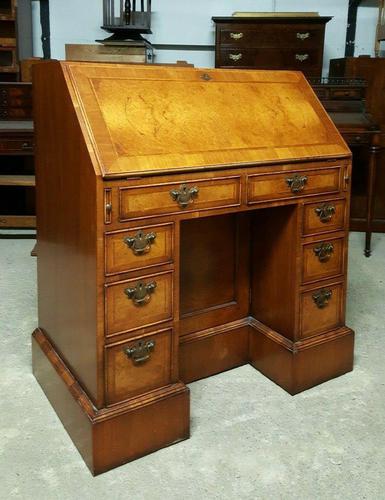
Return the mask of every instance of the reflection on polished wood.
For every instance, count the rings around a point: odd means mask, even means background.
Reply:
[[[49,62],[35,67],[35,101],[37,140],[39,327],[33,334],[33,372],[94,475],[189,437],[189,392],[185,383],[249,363],[293,395],[353,369],[353,333],[345,324],[346,266],[351,154],[301,73],[222,70]]]

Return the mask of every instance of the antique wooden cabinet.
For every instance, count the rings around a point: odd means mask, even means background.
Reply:
[[[33,334],[33,371],[93,474],[99,473],[189,436],[189,390],[184,384],[249,362],[292,395],[351,370],[353,361],[353,333],[345,324],[347,249],[351,153],[301,73],[227,70],[205,70],[188,68],[52,62],[34,67],[37,173],[39,327]]]
[[[320,77],[322,72],[325,29],[326,23],[332,18],[318,16],[294,17],[290,16],[286,17],[273,15],[260,17],[213,17],[216,29],[216,68],[243,68],[300,70],[307,76]]]

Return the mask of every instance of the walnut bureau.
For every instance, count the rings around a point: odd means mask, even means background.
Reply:
[[[354,333],[345,324],[346,273],[351,153],[301,73],[285,71],[202,70],[190,68],[96,64],[54,61],[34,68],[37,175],[39,328],[33,333],[33,369],[36,377],[91,471],[97,474],[189,437],[189,391],[186,383],[249,363],[292,395],[352,370]]]

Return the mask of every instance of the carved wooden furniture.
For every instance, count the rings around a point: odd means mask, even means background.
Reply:
[[[33,138],[32,105],[32,89],[30,84],[24,84],[16,83],[0,83],[0,228],[30,228],[36,226],[35,207],[35,188]]]
[[[322,17],[318,16],[310,17],[268,17],[212,17],[216,27],[216,60],[215,64],[217,68],[274,69],[301,70],[307,76],[320,77],[322,72],[325,26],[332,17]]]
[[[0,81],[19,81],[19,61],[24,58],[32,56],[32,21],[31,0],[0,0]]]
[[[364,253],[368,258],[371,254],[372,225],[374,210],[374,203],[375,181],[377,169],[377,160],[380,153],[380,129],[366,109],[365,102],[366,82],[362,80],[342,78],[324,78],[322,79],[309,79],[312,86],[335,124],[345,140],[352,150],[353,158],[352,192],[350,214],[350,226],[352,230],[364,230],[366,234],[365,239],[365,248]]]
[[[378,142],[381,149],[377,151],[377,168],[372,176],[369,168],[364,168],[368,163],[365,157],[359,163],[363,165],[356,170],[356,181],[353,175],[352,206],[352,214],[351,229],[358,231],[367,231],[367,220],[371,221],[369,228],[371,232],[385,232],[385,134],[385,109],[384,100],[385,78],[385,58],[358,57],[330,60],[330,76],[334,78],[340,77],[349,78],[360,78],[365,80],[368,85],[366,92],[366,108],[380,128],[381,132],[378,137]],[[367,198],[368,186],[373,186],[372,209],[372,214],[368,214],[367,208],[368,202]]]
[[[189,433],[189,390],[184,384],[249,362],[292,395],[353,369],[353,333],[345,324],[346,271],[351,153],[302,74],[291,72],[204,70],[191,68],[51,62],[34,68],[37,169],[39,328],[33,333],[33,369],[35,375],[94,475],[188,437]]]

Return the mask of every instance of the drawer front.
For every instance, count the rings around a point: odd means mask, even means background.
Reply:
[[[172,304],[173,304],[173,272],[166,272],[141,277],[112,284],[106,285],[106,335],[111,336],[147,327],[167,321],[172,320],[173,314]]]
[[[270,48],[291,47],[295,48],[322,47],[323,43],[323,29],[301,25],[295,26],[290,26],[283,24],[274,24],[274,26],[267,26],[259,25],[255,27],[250,27],[240,24],[220,29],[219,40],[221,45],[231,45],[234,47],[257,48]]]
[[[320,334],[339,327],[343,325],[343,284],[336,284],[338,285],[327,286],[303,293],[301,299],[301,337],[305,338]]]
[[[248,176],[247,183],[247,194],[248,204],[259,203],[267,200],[293,198],[303,196],[332,193],[340,191],[341,167],[328,168],[317,170],[291,171],[275,174],[259,174]]]
[[[130,188],[120,188],[120,210],[119,217],[120,221],[124,221],[162,215],[187,212],[197,210],[206,210],[236,206],[240,206],[240,177],[233,177],[229,178],[215,178],[211,180],[189,180],[172,183]]]
[[[328,239],[303,245],[303,281],[304,283],[336,276],[343,274],[344,266],[344,241],[343,237],[338,239]]]
[[[158,265],[169,263],[173,260],[174,224],[164,224],[151,226],[134,228],[127,231],[118,231],[106,234],[105,238],[106,246],[106,266],[105,271],[107,275],[147,268]]]
[[[330,98],[335,99],[359,100],[364,98],[365,97],[364,90],[359,88],[354,89],[344,88],[331,88],[330,91]]]
[[[244,49],[235,47],[233,48],[222,48],[219,55],[220,59],[219,62],[220,66],[229,67],[237,67],[265,69],[272,69],[281,70],[283,69],[304,71],[318,69],[322,63],[322,52],[317,49],[309,49],[303,50],[275,48],[277,49]]]
[[[106,347],[106,379],[107,401],[109,405],[122,401],[139,394],[167,385],[171,382],[172,329],[168,329],[128,341]]]
[[[33,152],[33,140],[25,138],[27,139],[13,140],[0,140],[0,152],[5,153],[10,152],[23,152],[27,153],[29,152]]]
[[[355,145],[359,146],[360,145],[369,145],[369,144],[371,140],[371,134],[359,133],[355,134],[349,133],[342,134],[342,135],[347,144],[351,146]]]
[[[330,201],[305,204],[304,211],[303,234],[306,235],[341,230],[345,229],[345,215],[346,209],[345,200],[330,200]]]
[[[3,119],[18,119],[27,120],[32,118],[32,108],[28,108],[8,107],[9,108],[0,107],[0,118]]]

